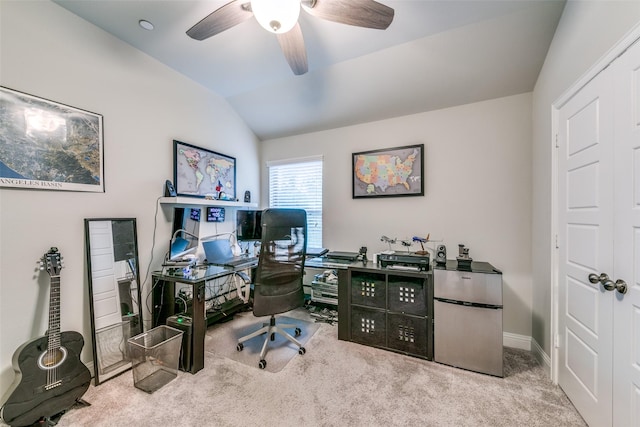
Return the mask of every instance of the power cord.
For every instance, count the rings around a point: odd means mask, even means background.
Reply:
[[[154,226],[152,240],[151,254],[144,279],[141,285],[141,290],[143,290],[145,285],[146,284],[151,270],[151,266],[153,261],[153,255],[155,246],[157,226],[157,216],[160,204],[159,201],[163,196],[161,196],[156,199],[156,205],[154,217]],[[150,306],[149,301],[153,291],[153,288],[157,285],[157,281],[151,288],[146,296],[145,300],[145,304],[147,309],[149,313],[154,313]]]

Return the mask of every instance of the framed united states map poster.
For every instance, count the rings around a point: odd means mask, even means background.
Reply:
[[[37,97],[0,86],[0,187],[12,187],[33,189],[96,192],[104,192],[103,120],[101,115]]]
[[[424,144],[407,146],[361,152],[352,154],[352,180],[353,198],[391,197],[410,196],[424,196]]]

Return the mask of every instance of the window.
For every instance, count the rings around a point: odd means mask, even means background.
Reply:
[[[267,163],[269,174],[269,206],[273,208],[300,208],[305,210],[307,214],[308,233],[307,248],[322,248],[322,189],[323,177],[322,173],[323,165],[322,157],[312,157],[314,158],[295,159]]]

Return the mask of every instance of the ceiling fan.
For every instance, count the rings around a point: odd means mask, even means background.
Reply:
[[[392,22],[394,15],[394,9],[373,0],[257,0],[245,1],[233,0],[211,13],[188,30],[187,35],[196,40],[203,40],[222,32],[255,16],[257,21],[267,30],[276,34],[279,43],[286,59],[295,75],[301,75],[308,71],[307,57],[302,33],[298,20],[301,8],[313,16],[335,22],[361,27],[376,29],[386,29]]]

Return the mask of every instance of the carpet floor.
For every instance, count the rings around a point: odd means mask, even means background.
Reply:
[[[426,426],[505,426],[509,427],[536,426],[571,426],[582,427],[586,425],[561,389],[553,384],[529,352],[505,347],[505,378],[499,378],[463,370],[383,350],[343,341],[337,340],[337,325],[322,323],[307,342],[305,355],[296,355],[277,373],[261,370],[216,353],[211,347],[213,340],[208,340],[204,369],[196,374],[178,372],[178,377],[150,395],[134,387],[131,370],[96,387],[91,386],[83,398],[92,406],[70,409],[60,420],[57,426],[239,426]],[[303,312],[290,317],[302,318],[309,315]],[[231,327],[236,318],[222,327]]]

